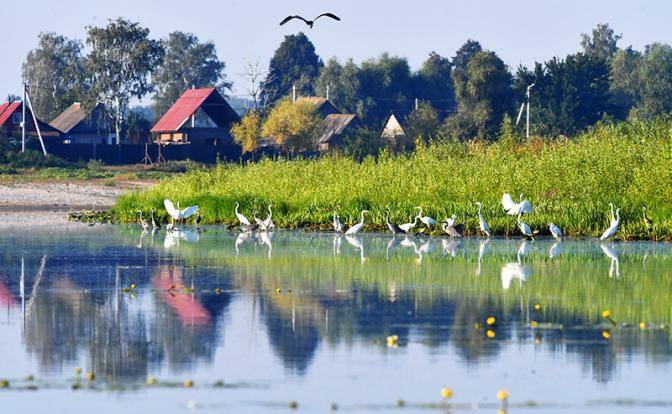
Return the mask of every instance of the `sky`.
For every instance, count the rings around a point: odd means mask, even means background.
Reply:
[[[0,45],[0,97],[20,93],[21,65],[28,51],[37,46],[37,34],[43,31],[54,31],[72,38],[85,39],[86,26],[103,26],[109,18],[124,17],[150,28],[152,37],[161,38],[176,30],[194,33],[202,40],[210,40],[215,43],[219,56],[226,64],[226,76],[234,85],[231,95],[245,97],[248,86],[241,75],[247,63],[257,61],[265,67],[284,36],[303,31],[310,37],[323,61],[333,56],[343,60],[351,58],[358,62],[387,52],[407,58],[413,68],[418,68],[432,50],[450,58],[467,39],[477,39],[485,48],[496,52],[513,71],[520,64],[529,66],[537,62],[579,51],[581,33],[588,33],[599,23],[607,22],[623,37],[619,45],[640,49],[653,42],[671,42],[672,34],[669,18],[672,13],[672,3],[668,0],[476,0],[464,1],[442,0],[385,1],[361,0],[320,1],[316,0],[188,0],[119,0],[102,2],[89,0],[33,0],[29,3],[9,2],[0,8],[0,17],[5,24]],[[312,30],[296,20],[281,27],[277,24],[288,14],[313,16],[325,11],[334,12],[343,19],[340,23],[325,19],[318,22]]]

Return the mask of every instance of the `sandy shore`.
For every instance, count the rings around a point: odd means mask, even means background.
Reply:
[[[126,189],[146,185],[142,183],[120,183],[116,187],[106,186],[99,183],[91,182],[64,183],[60,182],[23,182],[9,185],[0,185],[0,226],[4,227],[34,225],[44,226],[55,225],[85,225],[80,223],[67,222],[67,214],[71,212],[89,210],[102,210],[110,208],[114,203],[117,197]]]

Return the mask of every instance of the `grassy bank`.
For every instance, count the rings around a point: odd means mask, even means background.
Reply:
[[[274,218],[279,227],[294,228],[301,227],[326,229],[330,227],[332,208],[337,207],[343,221],[351,223],[358,220],[361,208],[370,210],[368,230],[384,230],[384,210],[389,207],[395,222],[408,222],[420,204],[428,215],[441,219],[454,213],[465,217],[469,233],[476,233],[477,223],[475,201],[484,202],[484,215],[495,235],[517,234],[516,221],[503,213],[499,200],[505,191],[515,196],[524,191],[537,210],[524,220],[545,234],[548,221],[556,223],[568,234],[574,236],[598,236],[608,225],[608,203],[613,202],[621,208],[622,225],[618,237],[664,240],[672,239],[672,162],[671,119],[600,125],[576,138],[549,140],[534,139],[520,144],[508,138],[493,144],[480,143],[444,144],[420,148],[410,155],[383,154],[376,159],[370,158],[360,163],[345,157],[335,156],[312,160],[277,161],[267,160],[243,166],[222,164],[206,170],[199,169],[164,181],[141,193],[129,193],[119,199],[112,213],[122,221],[137,221],[136,209],[150,210],[155,207],[159,216],[166,218],[162,205],[163,198],[179,199],[182,206],[200,204],[205,223],[234,223],[235,200],[241,201],[242,212],[251,217],[255,210],[262,217],[269,202],[277,206]],[[641,205],[647,205],[655,225],[647,231],[642,219]]]

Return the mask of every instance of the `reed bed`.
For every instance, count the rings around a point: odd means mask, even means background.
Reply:
[[[455,213],[467,225],[466,234],[477,233],[476,200],[484,203],[484,215],[495,235],[514,235],[518,233],[515,219],[505,214],[500,203],[502,193],[509,192],[516,200],[522,191],[535,207],[535,212],[524,219],[535,230],[546,235],[549,221],[559,225],[569,236],[598,236],[608,225],[608,202],[621,208],[621,228],[617,236],[622,239],[671,240],[672,236],[672,145],[671,138],[672,118],[661,118],[656,120],[600,124],[573,139],[561,138],[551,140],[536,138],[521,143],[508,138],[495,142],[444,143],[418,147],[412,154],[392,154],[385,152],[360,162],[341,155],[326,156],[317,159],[279,160],[266,159],[245,165],[219,164],[209,169],[198,169],[167,179],[144,191],[127,193],[119,199],[112,212],[122,222],[137,222],[137,208],[148,214],[153,208],[157,217],[167,220],[162,201],[166,198],[180,201],[182,206],[199,204],[205,223],[235,224],[234,205],[239,200],[243,214],[265,217],[267,204],[275,205],[274,220],[282,228],[330,229],[333,208],[337,208],[342,221],[350,224],[358,221],[361,209],[371,210],[367,230],[385,230],[384,211],[390,208],[392,220],[398,223],[411,221],[417,206],[423,206],[425,214],[441,220]],[[642,205],[647,206],[654,225],[647,229],[642,219]]]

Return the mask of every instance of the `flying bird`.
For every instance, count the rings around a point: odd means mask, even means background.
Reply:
[[[504,209],[509,215],[516,216],[520,214],[531,213],[533,210],[533,208],[529,201],[524,199],[524,193],[520,194],[519,202],[517,203],[514,202],[510,194],[506,193],[503,194],[501,202]]]
[[[298,15],[292,15],[288,16],[280,22],[280,26],[281,26],[294,19],[298,19],[304,22],[312,29],[314,24],[319,18],[324,17],[328,17],[337,21],[341,20],[339,17],[331,13],[323,13],[316,17],[312,20],[308,20]]]

